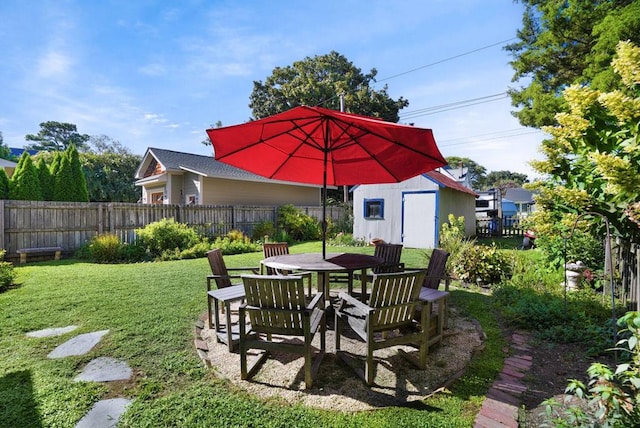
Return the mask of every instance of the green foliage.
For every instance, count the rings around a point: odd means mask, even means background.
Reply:
[[[296,241],[307,241],[320,239],[322,235],[322,231],[321,226],[314,218],[307,215],[292,205],[290,204],[278,207],[278,224],[281,229],[285,231],[290,238]]]
[[[260,241],[266,238],[273,238],[276,232],[274,222],[267,221],[263,221],[254,226],[252,233],[252,239],[255,241]]]
[[[480,283],[485,285],[498,283],[505,278],[510,278],[512,273],[512,260],[508,255],[509,253],[499,249],[493,243],[491,246],[479,245],[464,245],[453,264],[453,272],[456,277],[461,280],[468,283]]]
[[[135,173],[141,161],[141,157],[124,151],[106,151],[101,153],[85,152],[80,154],[80,159],[85,176],[90,201],[97,202],[137,202],[140,198],[140,188],[134,185]]]
[[[143,228],[136,229],[135,233],[139,244],[147,250],[151,257],[160,257],[165,251],[184,250],[194,245],[199,242],[199,238],[194,229],[185,224],[176,222],[172,217],[171,219],[163,219],[157,222],[151,223]]]
[[[522,109],[515,113],[522,125],[537,127],[556,123],[554,115],[563,108],[563,102],[558,96],[562,89],[574,83],[591,83],[602,89],[609,90],[620,86],[620,81],[613,76],[609,64],[614,55],[617,42],[621,40],[630,40],[636,43],[640,42],[640,7],[636,1],[604,1],[593,2],[578,0],[518,0],[525,6],[521,29],[517,32],[520,40],[505,47],[513,56],[514,81],[520,81],[519,89],[511,89],[510,93],[513,105]]]
[[[357,247],[370,245],[364,240],[360,239],[354,239],[353,234],[347,233],[337,233],[336,235],[328,239],[328,244],[336,246],[353,246]]]
[[[454,274],[452,267],[463,263],[463,259],[475,244],[473,240],[465,238],[465,223],[463,215],[457,218],[452,214],[449,214],[447,223],[442,224],[439,236],[439,246],[450,254],[446,267],[446,271],[449,276]]]
[[[99,235],[96,235],[91,241],[88,247],[90,257],[94,262],[101,263],[112,263],[120,261],[122,257],[122,249],[123,245],[118,236],[111,234],[103,234]]]
[[[640,426],[640,312],[628,312],[618,320],[618,326],[623,327],[620,332],[620,336],[626,336],[616,344],[615,350],[626,353],[629,358],[624,363],[618,364],[615,370],[602,363],[593,363],[587,371],[589,378],[588,386],[579,380],[574,379],[569,382],[565,392],[588,401],[588,406],[586,410],[569,407],[562,412],[554,411],[561,405],[555,400],[546,400],[547,412],[550,416],[556,414],[552,421],[558,426],[584,426],[625,427]]]
[[[8,177],[4,168],[0,168],[0,199],[9,199],[10,185],[10,181]]]
[[[39,179],[43,200],[48,201],[53,200],[55,184],[55,177],[51,173],[50,169],[45,160],[44,157],[39,157],[38,160],[37,167]]]
[[[211,247],[221,249],[223,254],[228,255],[261,251],[262,249],[261,244],[252,243],[251,240],[240,231],[236,230],[231,230],[226,236],[217,238],[213,243]]]
[[[566,263],[581,261],[588,267],[593,270],[602,270],[604,267],[604,239],[597,239],[589,233],[579,230],[575,230],[572,236],[566,238]],[[545,254],[548,265],[553,268],[563,268],[565,263],[565,238],[561,236],[554,236],[542,235],[536,241],[536,246]]]
[[[71,181],[71,185],[68,190],[70,199],[67,199],[68,201],[85,202],[89,201],[86,179],[79,159],[79,155],[75,145],[70,144],[65,153],[69,160],[69,164]]]
[[[79,149],[84,149],[88,147],[86,142],[91,138],[86,134],[78,134],[76,125],[68,123],[64,123],[52,121],[40,123],[41,130],[36,135],[30,134],[25,135],[25,140],[35,142],[25,148],[30,149],[34,149],[40,151],[65,151],[69,146],[73,145]]]
[[[4,260],[4,256],[6,255],[6,250],[2,249],[0,251],[0,290],[13,284],[13,282],[18,274],[15,272],[13,264]]]
[[[40,189],[40,185],[38,172],[30,156],[27,151],[24,151],[19,160],[10,182],[10,190],[9,195],[10,199],[19,200],[39,201],[42,200],[42,194]]]
[[[258,119],[282,112],[299,105],[321,106],[339,111],[339,94],[345,93],[345,104],[351,112],[381,118],[395,123],[399,120],[398,111],[408,105],[408,101],[401,97],[396,101],[388,95],[386,85],[377,90],[372,87],[377,71],[373,68],[370,73],[365,75],[342,55],[332,50],[329,54],[312,57],[307,57],[303,60],[294,62],[292,66],[276,67],[265,82],[255,81],[249,104],[254,118]]]
[[[614,234],[631,238],[639,235],[638,225],[634,221],[632,210],[627,210],[640,201],[640,87],[637,83],[637,76],[640,71],[640,48],[630,43],[619,43],[612,66],[625,85],[625,89],[608,92],[599,91],[585,85],[573,85],[563,90],[563,97],[567,104],[567,112],[556,114],[558,125],[543,128],[553,137],[544,141],[541,150],[546,159],[532,162],[532,166],[542,175],[547,177],[544,182],[538,182],[530,187],[537,191],[536,202],[537,210],[533,217],[536,230],[541,236],[554,234],[560,224],[567,232],[571,227],[572,221],[581,213],[592,212],[607,219]]]
[[[6,145],[4,143],[3,139],[2,132],[0,132],[0,158],[9,160],[14,161],[10,148]]]

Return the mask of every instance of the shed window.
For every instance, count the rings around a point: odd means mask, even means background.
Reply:
[[[364,199],[364,218],[369,219],[384,219],[384,199]]]

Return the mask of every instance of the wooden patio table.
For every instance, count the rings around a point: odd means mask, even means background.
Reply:
[[[315,272],[318,274],[318,291],[323,292],[325,296],[325,300],[329,300],[329,281],[330,273],[341,272],[353,272],[361,269],[362,296],[366,296],[366,270],[384,263],[383,259],[369,255],[354,253],[328,253],[324,259],[321,253],[302,253],[300,254],[290,254],[274,256],[264,259],[261,263],[268,267],[281,270],[301,270]]]

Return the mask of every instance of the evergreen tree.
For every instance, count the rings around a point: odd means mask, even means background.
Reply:
[[[4,168],[0,168],[0,199],[8,199],[9,197],[9,190],[10,182],[8,177]]]
[[[42,195],[40,187],[40,182],[38,172],[29,154],[25,150],[20,158],[10,182],[10,189],[9,193],[10,199],[21,200],[28,200],[37,201],[42,200]]]
[[[60,162],[55,175],[54,200],[62,201],[88,202],[88,194],[86,182],[79,159],[79,155],[74,145],[70,145],[68,149],[60,157]]]
[[[55,179],[52,174],[44,158],[40,157],[38,161],[37,167],[38,171],[42,196],[45,201],[49,201],[53,200],[55,183]]]

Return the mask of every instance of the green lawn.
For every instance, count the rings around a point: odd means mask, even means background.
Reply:
[[[460,289],[452,292],[451,302],[479,320],[488,338],[486,349],[475,358],[467,374],[448,391],[435,396],[418,406],[388,408],[372,412],[349,414],[284,405],[273,401],[264,402],[239,390],[204,367],[193,349],[193,331],[195,322],[206,309],[205,278],[210,270],[205,259],[114,265],[101,265],[68,260],[17,267],[19,285],[0,294],[0,426],[71,427],[100,399],[122,394],[135,400],[121,420],[121,426],[141,427],[176,426],[390,426],[471,427],[486,390],[502,366],[502,340],[487,296]],[[91,360],[100,356],[109,356],[127,361],[134,371],[134,379],[130,384],[114,391],[111,386],[86,382],[72,382],[80,369]],[[46,356],[54,347],[75,335],[105,329],[111,330],[96,348],[84,356],[50,360]],[[27,338],[24,333],[35,330],[78,324],[79,329],[63,336],[50,338]],[[224,257],[229,266],[257,265],[262,257],[260,253]],[[409,266],[426,266],[423,251],[406,249],[402,260]],[[291,252],[321,251],[319,242],[291,246]],[[333,251],[374,252],[371,247],[328,248]]]

